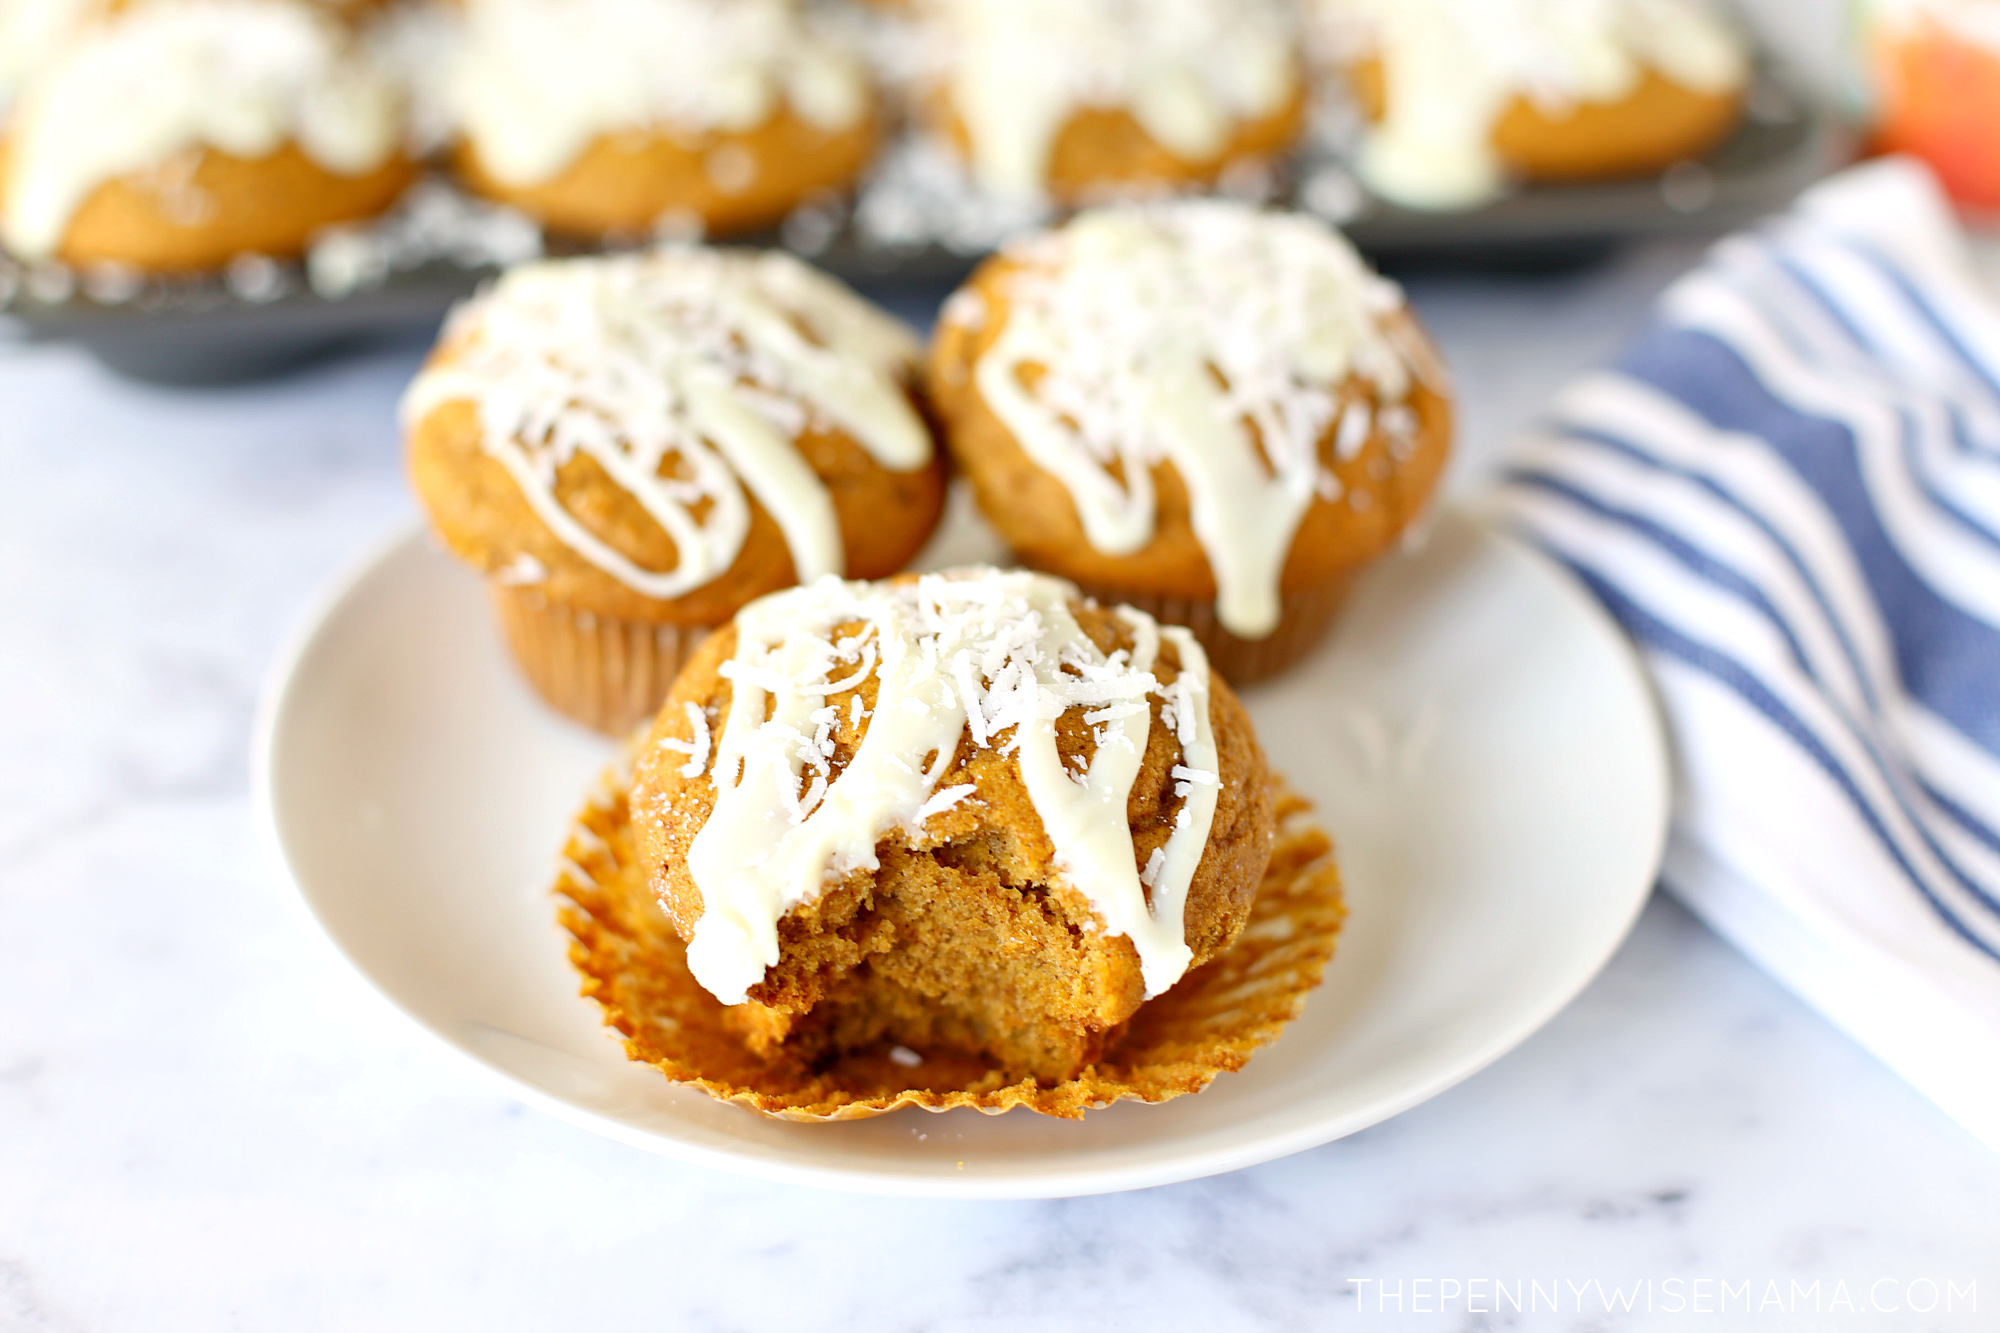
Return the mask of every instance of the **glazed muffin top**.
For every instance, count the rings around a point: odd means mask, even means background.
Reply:
[[[716,624],[761,593],[827,574],[878,576],[901,568],[933,529],[942,504],[941,462],[910,393],[918,349],[909,330],[832,279],[784,254],[670,247],[650,253],[543,262],[517,268],[457,311],[402,403],[413,480],[447,546],[493,577],[540,586],[550,597],[582,610],[686,624]]]
[[[1073,586],[1045,575],[980,567],[871,584],[827,580],[758,600],[704,645],[676,684],[636,762],[632,800],[635,833],[665,910],[685,939],[693,974],[723,1002],[810,1003],[811,976],[778,976],[781,919],[848,878],[879,873],[878,844],[897,843],[958,874],[991,864],[1006,884],[1059,899],[1078,928],[1129,941],[1132,1008],[1235,939],[1266,865],[1274,829],[1267,773],[1246,719],[1188,631],[1080,600]]]
[[[149,168],[161,169],[160,188],[170,194],[175,184],[166,165],[189,150],[207,147],[244,159],[262,159],[292,143],[329,172],[355,177],[383,165],[401,146],[403,97],[391,70],[328,7],[301,0],[160,0],[102,12],[74,28],[24,82],[7,121],[4,202],[0,202],[0,238],[14,254],[33,259],[55,254],[76,211],[100,185]],[[187,190],[188,225],[199,223],[203,200]]]
[[[8,0],[0,5],[0,117],[24,82],[66,42],[76,29],[103,7],[102,0]]]
[[[1504,167],[1493,138],[1510,106],[1523,102],[1559,123],[1578,106],[1615,103],[1639,91],[1650,72],[1693,94],[1732,94],[1747,81],[1749,65],[1744,41],[1704,0],[1313,0],[1315,46],[1336,67],[1368,69],[1364,98],[1379,121],[1364,140],[1358,162],[1362,176],[1383,195],[1420,207],[1465,207],[1481,202],[1500,188]]]
[[[1090,584],[1178,597],[1214,597],[1222,626],[1243,638],[1263,637],[1277,624],[1282,592],[1356,568],[1394,540],[1427,500],[1449,445],[1443,372],[1396,286],[1374,274],[1339,234],[1313,219],[1211,200],[1095,211],[1006,248],[946,305],[932,353],[932,380],[948,435],[1001,532],[1031,562]]]
[[[548,180],[567,168],[594,140],[624,132],[657,131],[697,147],[712,132],[739,133],[755,130],[786,108],[811,127],[832,133],[847,129],[871,114],[872,92],[862,61],[788,0],[466,0],[466,42],[448,74],[448,98],[465,133],[476,144],[481,168],[505,186],[522,187]]]
[[[929,37],[937,87],[935,97],[961,134],[975,180],[996,195],[1033,198],[1048,192],[1059,141],[1072,121],[1091,112],[1109,112],[1131,122],[1157,147],[1187,163],[1222,157],[1244,123],[1279,119],[1301,99],[1303,68],[1292,10],[1284,0],[931,0]],[[1254,150],[1271,151],[1282,144],[1266,142]]]

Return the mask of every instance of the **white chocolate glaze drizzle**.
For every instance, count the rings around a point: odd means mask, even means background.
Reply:
[[[1403,305],[1399,288],[1373,274],[1343,238],[1315,220],[1213,201],[1095,211],[1007,251],[1021,266],[1008,277],[1006,325],[972,370],[979,395],[1035,463],[1064,482],[1092,546],[1110,554],[1131,554],[1152,540],[1157,516],[1151,467],[1171,462],[1191,492],[1192,523],[1218,583],[1217,616],[1229,631],[1249,639],[1269,634],[1280,617],[1279,580],[1300,520],[1325,485],[1318,444],[1337,418],[1342,384],[1352,375],[1370,382],[1380,402],[1400,402],[1411,385],[1411,369],[1381,321]]]
[[[846,431],[883,467],[907,471],[927,465],[933,445],[904,388],[918,352],[910,332],[831,279],[782,254],[669,248],[646,254],[545,262],[517,267],[455,314],[444,338],[445,355],[416,378],[403,399],[403,421],[411,427],[444,403],[463,400],[477,404],[484,450],[505,466],[540,519],[577,554],[642,595],[669,600],[710,582],[732,566],[750,529],[745,486],[780,526],[801,581],[843,572],[842,540],[831,498],[793,443],[816,419]],[[671,570],[647,570],[584,525],[556,497],[557,472],[579,454],[595,461],[672,539],[678,556]]]
[[[27,81],[9,124],[10,149],[0,236],[17,255],[37,260],[56,251],[75,211],[102,183],[152,168],[170,175],[176,155],[205,145],[248,160],[268,156],[290,140],[332,173],[358,176],[379,167],[401,142],[401,99],[394,79],[338,22],[309,4],[254,0],[180,0],[139,6],[84,29]],[[199,222],[204,204],[199,194],[163,178],[163,198],[181,201],[191,222]]]
[[[1379,195],[1416,208],[1467,208],[1493,197],[1505,181],[1491,141],[1495,123],[1518,95],[1555,114],[1582,103],[1610,103],[1631,94],[1647,67],[1698,93],[1720,93],[1742,86],[1749,72],[1742,42],[1701,0],[1316,0],[1322,19],[1320,36],[1335,64],[1375,55],[1382,64],[1386,114],[1364,139],[1357,164],[1363,178]]]
[[[985,189],[1006,197],[1033,197],[1043,192],[1056,135],[1080,109],[1116,108],[1128,111],[1154,140],[1178,156],[1197,163],[1222,152],[1239,123],[1273,114],[1295,94],[1299,78],[1296,33],[1288,7],[1273,0],[935,0],[937,57],[944,89],[968,136],[973,175]]]
[[[870,92],[860,60],[809,24],[790,0],[467,0],[466,46],[449,77],[448,97],[483,166],[504,184],[526,187],[557,176],[597,137],[657,129],[694,144],[710,131],[743,132],[757,128],[786,104],[806,122],[831,132],[847,128],[867,114]]]
[[[44,64],[86,19],[91,0],[0,0],[0,115],[4,115],[9,103],[29,76]]]
[[[1120,607],[1134,646],[1105,655],[1069,611],[1075,587],[1047,576],[979,567],[888,584],[824,580],[759,599],[738,613],[736,654],[723,668],[734,694],[719,736],[711,741],[704,718],[688,741],[665,743],[690,757],[684,775],[708,758],[717,803],[690,848],[689,868],[704,903],[687,955],[693,975],[725,1004],[741,1003],[779,957],[777,922],[853,871],[877,869],[879,839],[898,828],[919,834],[926,819],[976,795],[972,784],[937,786],[962,742],[1012,755],[1052,844],[1058,873],[1094,908],[1107,935],[1126,935],[1137,949],[1148,996],[1172,986],[1192,962],[1182,922],[1187,892],[1207,842],[1219,788],[1206,659],[1189,633]],[[1154,696],[1182,746],[1174,775],[1181,804],[1169,839],[1143,869],[1137,866],[1126,805],[1152,725]],[[872,676],[879,690],[859,746],[837,775],[831,769],[834,696]],[[1055,723],[1071,711],[1094,729],[1095,748],[1081,774],[1064,768]],[[1164,687],[1152,670],[1163,635],[1172,643],[1181,664],[1175,682]]]

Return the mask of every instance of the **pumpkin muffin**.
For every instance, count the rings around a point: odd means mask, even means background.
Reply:
[[[446,546],[486,576],[507,638],[530,680],[554,707],[595,728],[621,735],[654,713],[690,649],[754,597],[827,574],[883,575],[902,568],[931,535],[943,508],[944,470],[912,392],[917,348],[907,329],[830,278],[783,254],[668,247],[651,253],[544,262],[518,267],[455,313],[403,403],[411,478]]]
[[[724,1006],[751,1053],[813,1067],[859,1053],[902,1050],[926,1059],[970,1060],[1014,1080],[1062,1081],[1092,1063],[1142,1004],[1230,946],[1243,926],[1271,855],[1275,830],[1271,779],[1247,718],[1189,634],[1132,610],[1091,604],[1060,579],[974,568],[869,585],[829,579],[755,602],[695,653],[635,759],[630,802],[634,846],[696,979]]]
[[[1396,286],[1370,272],[1344,239],[1317,220],[1218,201],[1191,201],[1084,213],[1061,228],[1016,242],[985,263],[945,306],[930,354],[930,379],[941,427],[985,514],[1026,564],[1072,579],[1103,601],[1126,601],[1195,631],[1218,670],[1240,685],[1273,674],[1306,652],[1332,623],[1356,573],[1396,541],[1428,504],[1448,454],[1452,422],[1442,368]]]
[[[1750,67],[1742,40],[1697,0],[1316,0],[1327,61],[1344,72],[1356,101],[1370,123],[1357,161],[1362,177],[1379,195],[1411,207],[1441,209],[1471,207],[1496,195],[1508,180],[1574,182],[1649,174],[1708,152],[1739,122]]]
[[[1074,203],[1213,184],[1233,166],[1258,164],[1286,149],[1303,129],[1307,82],[1291,10],[1284,0],[935,0],[928,8],[932,79],[923,101],[982,189],[1000,197]]]
[[[416,170],[404,150],[402,98],[393,76],[352,30],[323,7],[300,0],[158,0],[147,4],[107,7],[75,31],[23,83],[0,146],[0,241],[18,257],[169,272],[216,268],[245,251],[280,257],[300,254],[317,229],[379,213],[395,201]]]
[[[552,230],[582,237],[739,234],[774,224],[803,201],[850,186],[872,154],[879,136],[874,95],[859,57],[820,34],[789,0],[466,0],[466,42],[451,76],[449,93],[463,136],[454,160],[462,176],[476,191],[529,212]]]

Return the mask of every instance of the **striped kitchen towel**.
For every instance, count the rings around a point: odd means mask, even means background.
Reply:
[[[1810,190],[1783,219],[1727,241],[1663,296],[1652,327],[1612,370],[1590,375],[1561,395],[1499,492],[1502,509],[1583,578],[1635,638],[1655,680],[1675,750],[1677,807],[1664,881],[1689,907],[1990,1144],[2000,1148],[2000,301],[1932,178],[1914,162],[1891,158],[1850,170]]]

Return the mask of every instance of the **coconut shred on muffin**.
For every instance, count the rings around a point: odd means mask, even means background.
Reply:
[[[450,72],[448,95],[463,135],[457,166],[474,189],[533,214],[552,230],[588,237],[622,234],[723,235],[774,224],[803,201],[851,184],[876,146],[878,131],[874,92],[860,58],[826,36],[792,0],[467,0],[465,44]]]
[[[652,716],[689,649],[746,603],[767,592],[830,574],[880,576],[902,568],[930,535],[943,508],[943,466],[913,396],[917,348],[909,331],[835,281],[785,254],[670,248],[652,253],[537,263],[515,269],[455,314],[403,404],[412,478],[446,546],[486,575],[510,643],[531,681],[558,710],[615,734]]]
[[[1473,207],[1494,197],[1511,180],[1572,181],[1647,174],[1702,154],[1728,135],[1739,119],[1750,68],[1744,41],[1701,0],[1313,0],[1324,59],[1346,77],[1370,123],[1357,160],[1361,176],[1381,196],[1420,209]]]
[[[1394,542],[1427,505],[1449,451],[1450,413],[1441,367],[1397,287],[1371,272],[1342,237],[1316,220],[1216,200],[1098,210],[1003,249],[946,305],[931,352],[931,383],[948,445],[974,485],[982,510],[1025,563],[1074,580],[1104,600],[1128,600],[1165,620],[1192,626],[1224,674],[1242,684],[1280,669],[1308,649],[1333,620],[1355,573]]]
[[[647,735],[587,801],[564,849],[557,889],[582,985],[634,1059],[712,1095],[789,1121],[845,1121],[912,1105],[1075,1116],[1122,1099],[1156,1102],[1198,1092],[1280,1035],[1324,972],[1345,916],[1331,845],[1302,800],[1269,773],[1246,715],[1188,632],[1082,598],[1070,583],[1025,571],[972,567],[871,583],[827,579],[755,601],[697,652]]]
[[[732,1012],[752,1051],[809,1065],[886,1047],[977,1060],[1004,1080],[1069,1078],[1101,1055],[1107,1039],[1141,1007],[1237,939],[1268,864],[1275,831],[1270,778],[1244,712],[1190,634],[1133,610],[1086,603],[1067,582],[1028,572],[975,568],[871,584],[828,579],[754,602],[700,650],[676,685],[635,763],[631,801],[635,845],[697,980]]]
[[[152,0],[119,8],[106,7],[76,26],[22,81],[0,145],[0,240],[17,257],[170,272],[220,267],[242,251],[284,257],[300,253],[318,228],[379,213],[399,195],[416,170],[404,149],[402,95],[395,79],[351,26],[323,7],[300,0]]]
[[[1288,147],[1303,126],[1306,81],[1294,18],[1287,0],[932,0],[925,8],[932,75],[926,106],[981,187],[994,195],[1071,203],[1132,191],[1213,183],[1235,164],[1254,164]]]

